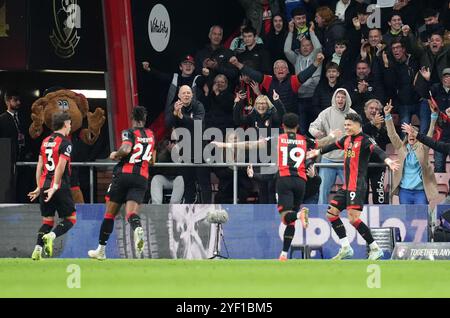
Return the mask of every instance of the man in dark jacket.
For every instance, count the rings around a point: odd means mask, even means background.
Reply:
[[[142,64],[143,70],[147,72],[152,76],[153,76],[161,82],[166,83],[169,87],[166,100],[165,109],[165,114],[166,120],[170,117],[168,114],[173,103],[177,100],[178,92],[180,87],[186,85],[192,88],[193,94],[193,99],[197,98],[202,89],[206,79],[204,76],[195,74],[195,63],[194,59],[190,54],[182,58],[179,65],[180,73],[176,73],[170,74],[162,72],[156,69],[147,61],[143,61]]]
[[[280,99],[288,112],[296,112],[297,106],[297,98],[298,90],[302,84],[309,78],[311,77],[323,60],[323,54],[319,53],[316,58],[316,61],[303,71],[296,75],[290,75],[287,63],[283,60],[279,60],[274,63],[273,68],[274,76],[262,73],[238,61],[234,58],[230,59],[230,62],[240,70],[242,74],[248,75],[252,79],[261,84],[261,87],[265,89],[269,96],[273,96],[273,91],[276,90],[280,97]]]
[[[329,62],[325,68],[325,78],[322,78],[315,90],[312,100],[312,107],[317,113],[317,115],[323,110],[331,105],[331,100],[333,95],[337,88],[344,86],[340,78],[340,68],[337,64],[333,62]]]
[[[386,151],[386,145],[390,142],[381,112],[382,112],[382,104],[377,99],[372,99],[367,101],[364,107],[365,115],[363,118],[363,132],[372,137],[382,150]],[[370,184],[372,191],[372,198],[373,204],[388,204],[388,196],[384,190],[385,168],[371,167],[368,168],[367,181],[368,185]],[[373,153],[370,158],[370,163],[384,163],[377,155]],[[369,190],[367,186],[366,204],[368,204]]]
[[[423,45],[427,43],[431,35],[436,32],[443,34],[446,28],[439,22],[440,19],[439,14],[436,10],[431,8],[426,8],[423,13],[423,18],[424,24],[417,29],[417,33],[420,40]]]
[[[198,51],[195,57],[195,66],[198,74],[202,74],[202,70],[206,67],[209,71],[209,79],[214,79],[217,74],[224,74],[232,84],[237,78],[239,73],[234,68],[229,65],[228,60],[234,54],[231,50],[226,48],[222,45],[223,29],[221,26],[215,25],[210,28],[209,37],[210,43],[203,48],[202,50]],[[212,85],[212,82],[207,84]]]
[[[250,61],[250,63],[254,65],[257,70],[266,74],[271,73],[271,61],[270,57],[269,52],[265,49],[263,44],[256,44],[256,30],[250,26],[246,26],[242,32],[243,36],[243,40],[245,44],[245,50],[237,55],[238,60],[242,63],[246,63]]]
[[[425,67],[430,69],[431,75],[430,79],[432,83],[439,83],[441,75],[444,69],[450,65],[450,46],[445,45],[443,35],[439,33],[432,33],[429,39],[429,45],[426,47],[417,46],[415,37],[413,36],[408,37],[408,40],[412,47],[414,56],[420,63],[420,67]],[[417,82],[423,81],[425,79],[419,75],[417,79]]]
[[[315,20],[317,24],[316,33],[323,47],[323,53],[326,58],[330,58],[334,52],[335,48],[336,41],[344,38],[346,31],[345,24],[337,18],[329,7],[323,6],[317,9],[316,14]]]
[[[13,161],[16,162],[20,158],[25,146],[25,139],[24,128],[21,123],[21,120],[19,120],[19,110],[21,106],[21,101],[20,94],[15,91],[10,91],[5,93],[4,99],[7,109],[4,113],[0,115],[0,138],[10,138],[13,152]]]
[[[178,97],[180,98],[173,104],[166,120],[170,128],[186,128],[190,133],[190,147],[191,153],[186,155],[183,151],[183,158],[189,157],[190,161],[194,162],[198,155],[193,152],[198,149],[194,145],[196,141],[202,143],[202,141],[195,138],[195,126],[199,124],[201,129],[197,133],[203,134],[203,130],[205,111],[202,103],[197,100],[193,100],[193,96],[191,88],[187,85],[180,87]],[[195,181],[197,180],[200,187],[202,203],[211,203],[211,197],[210,170],[207,168],[186,168],[183,172],[183,176],[185,187],[185,203],[194,203],[196,200],[196,190]],[[202,158],[202,152],[201,150],[200,158]],[[200,148],[202,151],[203,147]]]
[[[352,107],[357,113],[362,114],[366,102],[371,99],[377,99],[383,103],[385,98],[384,89],[382,83],[378,81],[372,76],[370,67],[368,61],[359,61],[356,65],[356,75],[352,81],[347,83],[345,86],[350,94],[352,102]]]
[[[429,122],[428,105],[426,111],[421,111],[420,99],[414,87],[414,80],[419,68],[418,64],[412,55],[407,54],[405,45],[403,40],[399,39],[394,39],[391,44],[391,52],[394,60],[389,60],[388,54],[383,52],[384,75],[385,83],[385,87],[389,89],[395,105],[399,105],[398,110],[400,118],[400,122],[410,123],[412,115],[415,114],[420,118],[421,126]]]

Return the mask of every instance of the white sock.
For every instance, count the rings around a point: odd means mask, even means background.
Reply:
[[[36,245],[35,248],[35,250],[39,250],[42,251],[42,246],[38,245]]]
[[[288,254],[288,252],[282,251],[280,256],[283,256],[287,258]]]
[[[340,239],[341,246],[344,247],[349,247],[350,245],[350,244],[347,237],[343,237],[345,238]]]
[[[370,250],[374,250],[379,249],[379,246],[378,245],[375,241],[373,242],[370,244],[369,243]]]
[[[56,238],[56,235],[53,231],[48,234],[53,238],[51,239],[54,239]]]
[[[106,247],[106,245],[101,245],[99,244],[97,249],[100,251],[104,252]]]

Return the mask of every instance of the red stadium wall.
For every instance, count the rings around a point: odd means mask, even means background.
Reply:
[[[133,106],[138,104],[136,85],[135,67],[134,58],[134,40],[132,32],[132,20],[130,4],[129,0],[109,0],[103,2],[107,56],[107,60],[109,95],[109,109],[111,117],[113,121],[113,132],[109,135],[114,138],[114,143],[116,147],[120,145],[120,131],[127,129],[130,125],[129,115]]]

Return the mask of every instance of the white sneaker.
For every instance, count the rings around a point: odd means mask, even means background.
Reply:
[[[134,232],[134,237],[135,249],[137,253],[139,255],[143,253],[145,243],[144,240],[144,232],[142,227],[137,227]]]
[[[32,254],[32,260],[41,260],[42,256],[42,247],[38,245],[36,245],[34,250]]]
[[[354,252],[351,246],[348,246],[340,248],[338,254],[331,259],[335,260],[350,259],[353,257],[354,253]]]
[[[89,250],[88,253],[89,257],[95,259],[100,260],[104,260],[106,259],[105,248],[104,246],[103,249],[100,245],[96,250]]]
[[[378,249],[374,249],[370,250],[368,257],[369,260],[376,260],[381,259],[384,255],[384,253],[382,249],[380,248],[376,248]]]

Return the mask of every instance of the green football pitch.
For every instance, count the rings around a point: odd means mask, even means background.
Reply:
[[[136,297],[179,298],[204,297],[208,298],[247,297],[253,298],[266,297],[444,297],[450,297],[450,261],[386,261],[372,262],[361,260],[335,261],[309,260],[291,260],[283,263],[276,260],[197,260],[193,261],[181,260],[112,260],[100,261],[85,259],[44,259],[38,262],[27,259],[0,259],[0,297]]]

